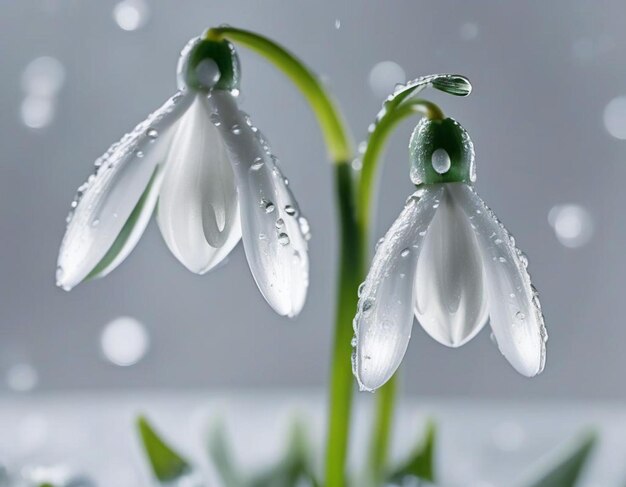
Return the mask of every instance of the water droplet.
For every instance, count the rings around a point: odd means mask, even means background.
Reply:
[[[284,226],[284,220],[282,218],[278,218],[276,221],[275,225],[278,230]]]
[[[505,263],[508,261],[503,257],[499,257],[498,260],[501,263]]]
[[[100,220],[96,218],[96,219],[93,220],[91,225],[93,226],[91,227],[96,227],[100,224]]]
[[[523,312],[519,311],[517,311],[515,315],[515,317],[517,321],[523,321],[525,318],[525,314]]]
[[[446,150],[442,148],[438,148],[432,153],[431,160],[432,166],[435,171],[439,174],[444,174],[449,171],[451,166],[451,162],[450,157]]]
[[[137,158],[143,158],[144,156],[144,152],[140,150],[137,150],[135,153]]]
[[[258,238],[260,239],[258,240],[266,240],[267,238],[266,234],[262,233],[260,233]]]
[[[278,242],[282,245],[284,246],[289,244],[290,240],[288,235],[285,233],[280,233],[278,236]]]
[[[123,0],[116,4],[113,11],[113,17],[118,26],[125,31],[133,31],[142,27],[146,24],[149,13],[149,8],[145,0]]]
[[[358,158],[358,157],[352,160],[351,166],[353,170],[358,171],[362,170],[363,164],[361,158]]]
[[[406,248],[402,250],[400,255],[401,255],[402,258],[407,257],[410,253],[410,249],[408,248]]]
[[[236,135],[242,134],[241,133],[241,128],[238,124],[234,124],[231,128],[231,132]]]
[[[214,87],[220,79],[221,75],[218,65],[214,59],[206,58],[199,62],[195,69],[195,73],[198,83],[206,89],[210,89]],[[211,93],[209,92],[207,96],[210,97]]]
[[[287,214],[291,216],[297,215],[296,214],[297,212],[295,208],[290,205],[286,205],[284,209]]]
[[[258,170],[262,168],[264,164],[264,161],[262,157],[256,157],[254,160],[252,166],[251,164],[251,169],[254,170]]]
[[[518,257],[522,266],[526,268],[527,266],[528,268],[529,262],[528,257],[524,253],[520,251],[518,254]]]
[[[360,297],[362,296],[366,283],[364,282],[363,282],[359,285],[357,292],[357,296]]]
[[[209,118],[210,118],[211,123],[217,127],[219,127],[221,124],[221,119],[218,113],[216,112],[212,112],[214,113],[211,113]]]
[[[337,18],[338,19],[335,19],[334,25],[335,29],[339,30],[341,27],[341,20]]]
[[[605,106],[603,119],[606,130],[614,137],[622,140],[626,140],[626,96],[619,96],[613,99]]]
[[[371,90],[377,96],[382,98],[385,97],[394,91],[395,85],[406,82],[406,75],[404,69],[399,65],[392,61],[382,61],[373,66],[369,74],[369,78],[368,79]]]
[[[368,298],[364,300],[362,306],[362,312],[364,313],[368,313],[371,309],[373,307],[374,301],[372,298]]]
[[[265,201],[264,204],[265,212],[269,214],[270,213],[272,213],[275,209],[275,205],[270,201]]]
[[[135,364],[141,360],[147,352],[149,347],[149,337],[146,329],[144,325],[136,319],[129,317],[119,317],[107,324],[102,331],[100,339],[100,344],[102,352],[106,359],[112,363],[119,366],[130,366]]]
[[[592,238],[594,231],[593,219],[589,211],[580,205],[576,204],[555,205],[550,211],[548,215],[548,220],[554,231],[559,242],[563,245],[570,248],[577,248],[586,245]]]
[[[157,139],[158,135],[158,131],[154,128],[149,128],[146,133],[146,134],[149,138],[153,140]]]

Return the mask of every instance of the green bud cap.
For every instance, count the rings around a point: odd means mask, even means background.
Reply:
[[[461,182],[469,184],[473,183],[476,177],[475,173],[474,152],[473,144],[466,130],[452,118],[446,118],[442,120],[433,120],[424,117],[415,128],[411,137],[409,147],[411,168],[410,173],[411,180],[416,186],[427,184]]]
[[[212,89],[229,90],[238,90],[241,75],[239,58],[233,45],[228,40],[214,40],[195,38],[187,44],[181,53],[178,68],[178,81],[179,89],[191,88],[195,90],[208,92]]]

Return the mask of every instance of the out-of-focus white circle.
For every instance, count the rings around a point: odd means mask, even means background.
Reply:
[[[626,96],[619,96],[614,98],[605,106],[603,119],[605,127],[610,134],[614,137],[622,140],[626,140]]]
[[[462,24],[459,31],[460,38],[465,41],[475,40],[478,36],[479,30],[477,24],[472,22],[467,22]]]
[[[523,444],[526,438],[525,430],[518,423],[506,421],[499,424],[492,430],[492,440],[496,448],[502,451],[511,452],[518,450]]]
[[[392,61],[383,61],[376,64],[371,70],[369,76],[369,84],[371,89],[376,96],[385,97],[392,93],[397,84],[406,82],[406,75],[404,69],[399,65]]]
[[[18,363],[9,367],[6,373],[6,382],[9,389],[18,392],[27,392],[32,390],[37,386],[39,378],[37,371],[31,364],[25,363]]]
[[[42,97],[48,97],[55,96],[61,88],[65,79],[65,71],[64,67],[60,61],[53,57],[47,56],[42,56],[33,60],[27,65],[22,74],[21,83],[23,91],[29,95],[36,95]]]
[[[53,121],[55,112],[55,103],[53,98],[36,95],[28,95],[23,100],[21,106],[21,117],[23,122],[27,127],[35,129],[41,129],[47,126]]]
[[[143,324],[134,318],[128,317],[119,317],[107,324],[102,331],[100,342],[102,352],[106,359],[112,363],[119,366],[129,366],[135,364],[143,358],[147,352],[149,347],[149,336]]]
[[[147,4],[144,0],[123,0],[116,4],[113,10],[113,17],[118,26],[125,31],[134,31],[144,26],[147,21],[149,13],[149,8]]]
[[[576,204],[564,204],[554,206],[549,212],[548,217],[548,221],[553,228],[556,236],[560,243],[565,246],[571,248],[575,248],[583,246],[588,243],[593,235],[594,230],[593,219],[589,211],[580,205]]]

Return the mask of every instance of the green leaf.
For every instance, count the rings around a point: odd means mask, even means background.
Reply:
[[[252,480],[249,485],[251,487],[289,487],[300,486],[319,487],[320,485],[313,473],[310,460],[310,450],[308,438],[301,423],[297,420],[291,428],[290,437],[288,444],[287,452],[284,459],[274,468]]]
[[[154,474],[160,483],[169,482],[178,478],[189,472],[191,468],[188,462],[184,459],[162,440],[145,417],[141,416],[137,419],[137,426],[144,449],[152,468]]]
[[[556,454],[543,461],[537,472],[530,476],[531,480],[520,484],[526,487],[572,487],[576,486],[578,480],[597,441],[597,437],[595,432],[587,432],[579,438],[562,449],[556,452]]]
[[[208,450],[218,473],[225,487],[242,487],[244,483],[232,458],[231,450],[227,440],[224,427],[222,423],[217,423],[212,429],[209,438]]]
[[[393,484],[403,485],[406,481],[417,479],[432,482],[435,476],[434,457],[434,453],[436,430],[434,422],[429,421],[426,426],[424,436],[411,455],[408,460],[389,476],[388,481]]]

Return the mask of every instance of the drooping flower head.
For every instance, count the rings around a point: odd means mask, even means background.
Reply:
[[[547,336],[538,297],[527,270],[528,260],[517,248],[513,238],[473,189],[475,177],[474,145],[464,128],[451,118],[432,120],[424,117],[416,127],[410,140],[411,179],[418,189],[407,201],[403,210],[379,244],[366,279],[360,288],[357,314],[354,320],[355,336],[354,341],[353,370],[362,390],[375,390],[389,380],[399,366],[409,343],[414,317],[431,337],[447,346],[458,347],[473,339],[488,321],[500,351],[520,374],[531,377],[543,371]]]
[[[167,245],[176,258],[192,272],[202,274],[212,269],[226,257],[243,236],[244,248],[252,274],[263,296],[277,313],[287,316],[296,316],[304,306],[308,284],[308,225],[266,141],[247,115],[239,110],[237,100],[241,76],[239,59],[231,42],[195,37],[182,51],[178,65],[178,91],[174,96],[110,148],[96,163],[96,172],[80,187],[74,200],[58,258],[57,284],[67,290],[87,279],[105,276],[120,264],[135,247],[155,209],[160,230]]]

